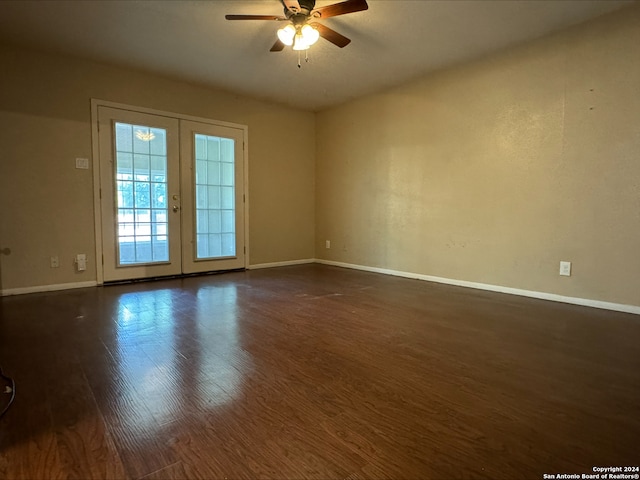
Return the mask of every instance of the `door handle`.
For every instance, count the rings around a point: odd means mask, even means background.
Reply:
[[[174,213],[177,213],[179,210],[179,206],[177,205],[173,205],[172,209]]]

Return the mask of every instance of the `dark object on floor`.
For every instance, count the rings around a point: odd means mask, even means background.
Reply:
[[[2,417],[7,411],[13,402],[15,397],[15,383],[13,379],[4,375],[0,367],[0,417]]]

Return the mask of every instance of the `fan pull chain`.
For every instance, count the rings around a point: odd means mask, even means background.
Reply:
[[[302,51],[298,50],[298,62],[297,64],[298,68],[301,68],[301,52]],[[305,50],[305,63],[309,63],[308,50]]]

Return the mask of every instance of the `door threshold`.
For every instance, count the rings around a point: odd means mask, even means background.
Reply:
[[[236,268],[238,269],[221,270],[191,273],[185,273],[173,275],[149,277],[133,279],[106,281],[102,284],[106,286],[150,282],[174,279],[179,279],[202,276],[208,276],[234,272],[242,272],[248,270],[245,268]]]

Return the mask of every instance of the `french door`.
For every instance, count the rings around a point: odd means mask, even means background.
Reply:
[[[245,266],[245,227],[243,129],[98,105],[99,165],[103,271],[104,282],[240,268]]]

